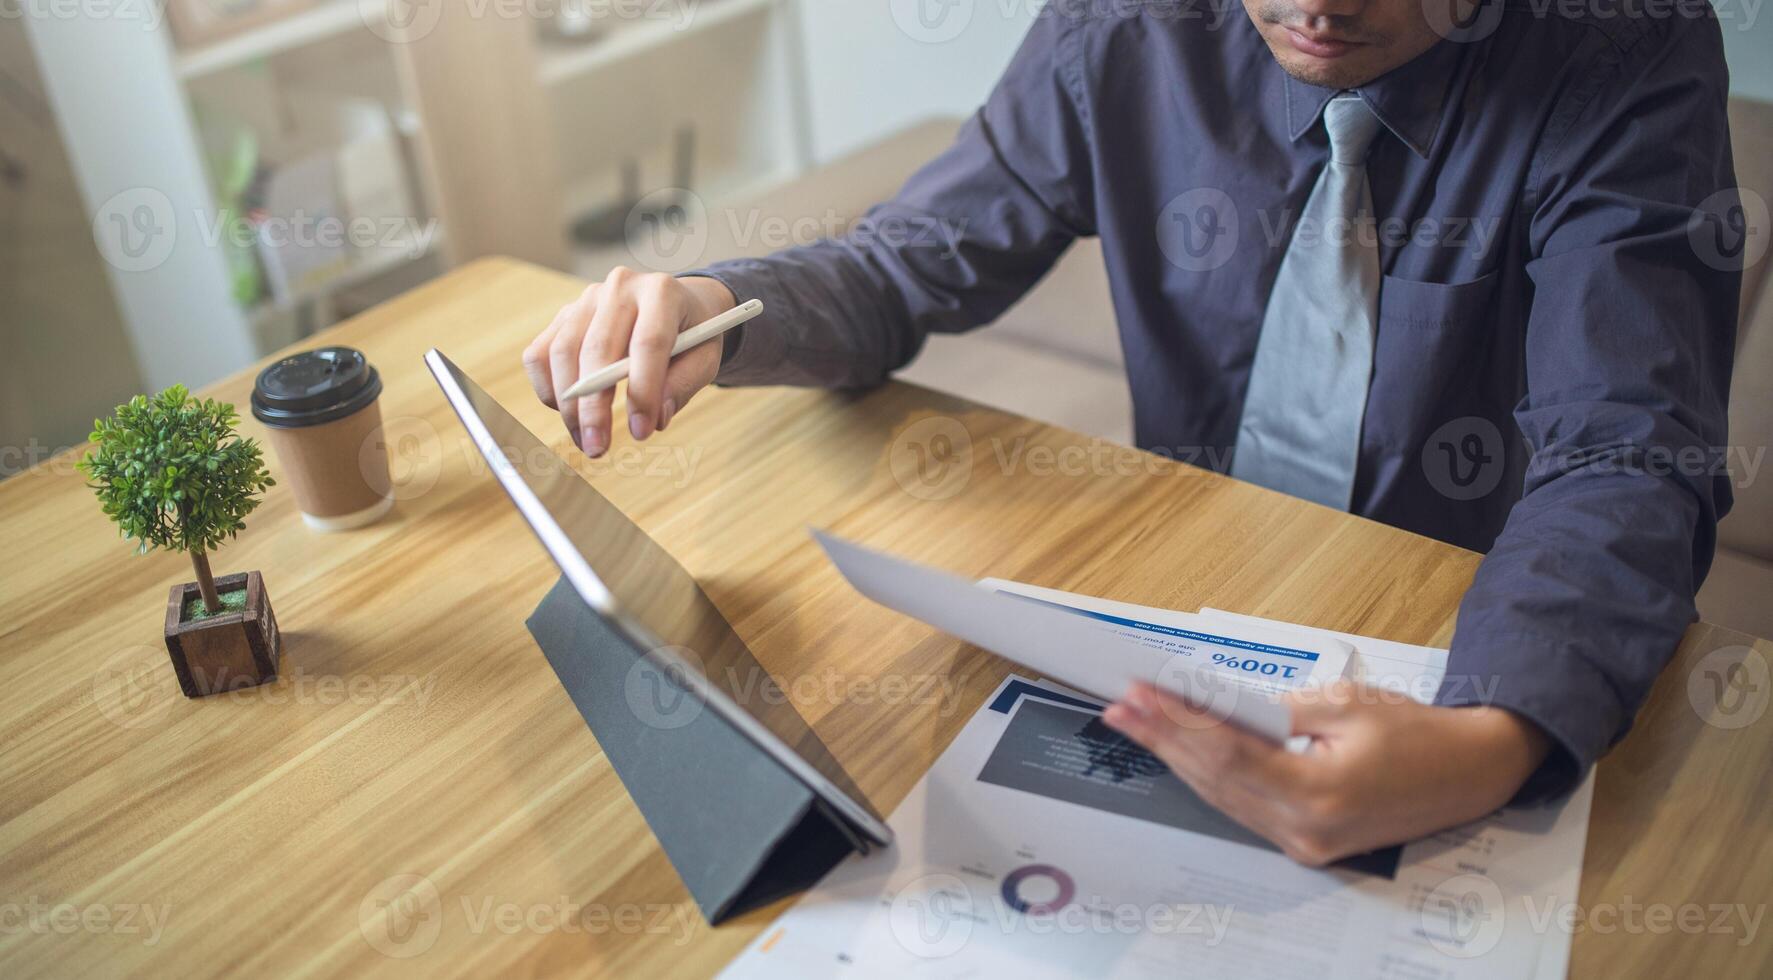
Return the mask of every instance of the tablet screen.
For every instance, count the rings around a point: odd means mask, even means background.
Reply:
[[[434,351],[426,358],[477,444],[538,536],[593,610],[650,656],[656,669],[644,676],[647,683],[673,685],[679,691],[656,690],[658,701],[630,704],[645,722],[648,712],[665,712],[688,691],[722,715],[883,844],[890,834],[834,757],[782,693],[794,689],[769,676],[693,576],[645,532],[441,354]],[[513,478],[535,496],[526,502]],[[652,720],[669,727],[669,715]],[[829,799],[831,789],[844,799]]]

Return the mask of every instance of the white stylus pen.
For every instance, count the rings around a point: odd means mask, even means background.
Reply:
[[[757,299],[751,299],[680,333],[671,351],[672,358],[701,344],[720,336],[729,330],[754,318],[763,311],[763,303]],[[628,377],[630,372],[631,358],[624,358],[584,377],[569,387],[561,396],[562,400],[579,398],[607,390]]]

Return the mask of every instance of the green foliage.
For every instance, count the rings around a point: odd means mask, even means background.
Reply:
[[[263,465],[262,453],[255,440],[239,438],[233,429],[238,417],[232,405],[192,398],[183,385],[174,385],[150,399],[139,394],[110,418],[96,421],[90,438],[97,448],[78,464],[98,496],[104,512],[119,526],[122,535],[136,540],[140,554],[159,547],[197,553],[211,551],[244,527],[243,518],[259,505],[258,495],[273,482]]]

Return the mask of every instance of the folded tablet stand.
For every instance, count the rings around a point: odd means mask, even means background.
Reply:
[[[705,918],[712,925],[811,886],[852,850],[867,850],[864,840],[834,811],[773,758],[703,705],[664,713],[634,702],[636,671],[644,672],[644,686],[671,685],[665,699],[693,698],[585,605],[570,583],[560,578],[528,619],[526,624]]]

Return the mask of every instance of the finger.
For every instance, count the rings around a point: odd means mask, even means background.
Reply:
[[[627,407],[630,431],[635,439],[644,440],[658,427],[663,415],[667,371],[672,349],[684,324],[688,304],[672,277],[661,275],[643,277],[637,285],[637,313],[632,334],[628,344],[628,355],[631,359],[627,391]]]
[[[581,451],[591,458],[601,457],[610,447],[610,436],[615,388],[611,386],[599,392],[580,396],[567,409],[575,413]],[[580,377],[585,376],[613,362],[592,336],[588,335],[580,356]]]
[[[1102,715],[1103,722],[1137,744],[1156,755],[1164,740],[1157,727],[1157,722],[1130,704],[1122,702],[1109,705]]]
[[[1201,770],[1197,759],[1188,752],[1187,747],[1164,735],[1165,720],[1160,716],[1150,716],[1123,702],[1110,706],[1103,716],[1105,722],[1145,747],[1164,763],[1203,800],[1250,829],[1277,843],[1287,829],[1284,822],[1289,811],[1274,797],[1257,792],[1240,781],[1207,774]]]
[[[578,365],[582,376],[603,368],[626,356],[635,316],[635,306],[631,291],[632,272],[617,266],[604,282],[597,311],[592,318],[581,348]],[[562,408],[574,411],[581,438],[581,449],[595,459],[611,446],[612,407],[615,393],[612,389],[576,399],[575,404]]]
[[[1347,759],[1335,749],[1339,742],[1315,733],[1348,726],[1358,688],[1341,680],[1316,692],[1291,692],[1285,702],[1303,704],[1307,709],[1305,727],[1314,731],[1313,752],[1302,755],[1227,724],[1198,729],[1163,722],[1181,708],[1179,698],[1160,688],[1139,684],[1127,697],[1156,730],[1158,755],[1198,793],[1302,863],[1320,866],[1361,849],[1356,831],[1348,822]]]
[[[1209,706],[1200,706],[1180,696],[1151,684],[1140,682],[1130,687],[1124,700],[1152,719],[1164,737],[1174,739],[1186,734],[1200,734],[1204,738],[1193,740],[1194,744],[1219,746],[1229,749],[1241,749],[1244,743],[1237,737],[1245,734],[1226,721],[1226,714]]]
[[[1164,761],[1180,776],[1190,782],[1212,782],[1212,773],[1204,756],[1185,745],[1179,744],[1175,736],[1177,726],[1158,711],[1136,702],[1130,697],[1110,706],[1103,715],[1103,721]]]
[[[1148,684],[1135,684],[1125,699],[1152,721],[1160,737],[1172,750],[1182,754],[1202,778],[1235,780],[1261,793],[1292,797],[1302,777],[1298,758],[1279,745],[1227,723],[1198,727],[1187,724],[1164,724],[1169,720],[1196,709],[1169,692]]]
[[[703,388],[712,383],[718,372],[722,350],[720,339],[716,338],[689,350],[670,361],[665,378],[665,395],[658,426],[660,430],[665,429],[692,397]]]
[[[522,360],[526,376],[539,400],[551,408],[556,408],[549,352],[550,345],[559,328],[560,321],[564,311],[564,307],[550,323],[523,351]]]
[[[1143,690],[1147,706],[1162,713],[1163,717],[1177,725],[1191,729],[1218,727],[1225,724],[1240,697],[1246,695],[1246,688],[1217,674],[1203,674],[1201,679],[1185,680],[1180,691],[1167,687],[1162,688],[1167,697],[1155,698],[1155,692],[1161,689],[1148,682],[1135,685]]]
[[[578,417],[571,400],[563,397],[565,391],[577,380],[580,349],[590,322],[595,317],[595,300],[582,299],[563,313],[556,332],[549,345],[549,379],[553,389],[552,398],[544,400],[560,412],[564,424],[576,444],[580,443]]]

